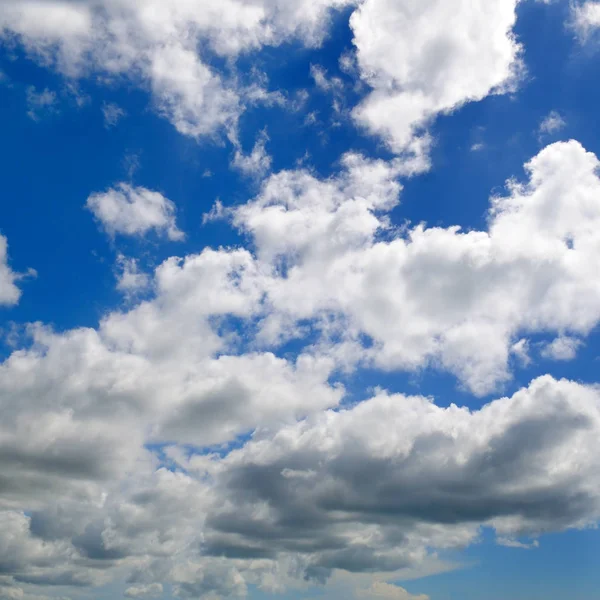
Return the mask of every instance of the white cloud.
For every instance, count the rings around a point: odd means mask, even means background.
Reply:
[[[21,297],[21,292],[16,283],[18,280],[24,278],[22,274],[15,273],[8,264],[8,245],[6,237],[0,235],[0,305],[9,306],[16,305]],[[35,274],[32,270],[30,273]]]
[[[177,228],[175,220],[175,204],[161,194],[142,187],[134,187],[125,183],[121,183],[116,188],[112,188],[105,192],[93,194],[88,198],[86,206],[111,236],[118,234],[136,236],[142,236],[153,230],[173,241],[178,241],[184,239],[184,234]]]
[[[399,202],[404,161],[369,160],[354,154],[344,156],[339,173],[323,180],[302,169],[271,174],[250,203],[214,211],[250,235],[251,249],[221,249],[164,261],[152,274],[149,298],[105,315],[98,326],[55,333],[40,325],[30,327],[32,341],[0,364],[0,517],[13,534],[5,547],[0,536],[0,571],[18,577],[19,584],[90,584],[128,577],[132,588],[169,583],[182,598],[242,593],[252,585],[274,589],[300,577],[324,582],[337,568],[355,573],[412,570],[435,560],[435,551],[464,547],[478,540],[481,526],[495,528],[499,540],[516,540],[594,523],[600,516],[600,482],[597,471],[600,433],[599,389],[543,376],[513,395],[476,410],[436,406],[431,399],[382,392],[356,405],[341,406],[345,389],[335,384],[337,370],[366,364],[394,370],[436,367],[452,371],[475,393],[486,393],[509,375],[509,355],[527,356],[527,336],[539,332],[582,338],[599,322],[600,194],[597,158],[574,141],[549,145],[527,164],[527,182],[511,181],[505,196],[493,198],[487,231],[462,232],[457,228],[393,228],[386,216]],[[280,344],[296,337],[298,352],[276,356]],[[124,271],[139,275],[139,266],[122,258]],[[118,230],[121,211],[104,220]],[[402,593],[386,584],[370,591]],[[116,188],[127,199],[140,190]],[[137,223],[121,227],[134,234],[141,229]]]
[[[33,85],[27,88],[27,101],[28,115],[33,121],[38,121],[45,115],[55,113],[57,101],[56,93],[46,88],[39,93]]]
[[[512,345],[511,349],[511,353],[515,355],[519,360],[523,366],[527,366],[531,363],[531,359],[529,355],[530,345],[528,339],[522,338],[517,342]]]
[[[499,545],[512,548],[517,548],[526,550],[530,550],[539,547],[539,541],[535,540],[531,543],[526,543],[510,538],[505,537],[501,537],[496,540]]]
[[[550,343],[544,346],[541,353],[543,357],[555,360],[560,360],[567,361],[572,360],[576,357],[577,351],[582,344],[582,341],[576,338],[562,335],[556,338]]]
[[[105,127],[109,128],[115,126],[126,114],[125,110],[120,107],[114,103],[106,103],[102,105],[102,110],[105,126]]]
[[[247,102],[272,101],[273,96],[259,81],[246,88],[230,70],[218,74],[196,51],[202,44],[223,58],[234,59],[244,53],[298,38],[306,46],[317,46],[326,34],[332,10],[357,6],[351,18],[359,76],[374,90],[354,111],[356,122],[374,134],[381,135],[395,151],[427,155],[429,140],[424,130],[435,117],[493,93],[504,92],[515,84],[520,67],[520,48],[512,35],[517,0],[479,0],[477,10],[466,0],[451,5],[440,0],[422,2],[416,10],[409,1],[373,0],[304,0],[292,3],[281,0],[233,0],[192,3],[182,0],[166,3],[155,0],[143,3],[120,0],[83,0],[73,3],[62,0],[48,0],[41,8],[37,0],[4,0],[0,26],[16,34],[33,55],[71,77],[97,71],[108,77],[127,74],[137,83],[152,90],[155,106],[183,134],[198,137],[233,127]],[[312,71],[317,85],[339,96],[341,80],[328,77],[317,67]],[[343,105],[336,96],[335,105],[339,111]],[[424,155],[422,169],[428,166]],[[278,104],[284,99],[276,93]]]
[[[291,3],[286,0],[211,0],[199,3],[186,0],[132,2],[128,0],[81,0],[77,2],[62,0],[1,0],[0,31],[16,34],[30,54],[45,64],[53,64],[60,72],[72,77],[98,72],[107,77],[126,75],[143,87],[151,89],[156,107],[181,133],[195,137],[213,134],[223,127],[233,125],[243,109],[242,92],[234,77],[218,75],[198,54],[198,47],[204,45],[221,57],[233,60],[241,53],[259,49],[265,45],[276,45],[295,38],[310,46],[318,45],[326,33],[331,11],[353,4],[355,0],[307,0]]]
[[[573,25],[581,41],[585,42],[595,30],[600,29],[600,2],[591,0],[583,2],[577,2],[572,4],[572,9]]]
[[[310,69],[310,73],[317,87],[324,92],[330,92],[339,90],[343,87],[343,83],[340,78],[335,77],[329,78],[327,75],[327,71],[322,67],[318,65],[311,65]]]
[[[562,116],[556,111],[551,111],[541,122],[538,130],[540,134],[553,134],[559,131],[565,127],[566,123]]]
[[[266,144],[269,138],[266,132],[262,132],[259,136],[250,154],[244,154],[240,144],[234,136],[235,155],[232,162],[232,166],[246,176],[261,179],[271,169],[272,159],[266,150]]]
[[[133,586],[128,588],[125,592],[125,596],[131,598],[136,598],[155,597],[160,595],[163,591],[163,586],[158,583],[154,583],[149,585],[139,586]]]
[[[401,587],[396,585],[378,581],[373,583],[368,589],[360,590],[356,594],[358,598],[364,598],[370,600],[386,599],[391,600],[429,600],[429,596],[424,594],[416,595],[411,594]]]
[[[148,288],[150,284],[150,276],[139,269],[138,261],[133,258],[128,258],[120,254],[117,258],[117,289],[122,292],[127,296],[132,296]]]
[[[394,151],[411,150],[415,137],[424,135],[423,131],[437,115],[450,112],[469,102],[481,100],[490,94],[503,92],[515,85],[520,68],[520,47],[515,41],[512,29],[516,19],[516,0],[460,0],[453,2],[442,0],[428,0],[416,3],[409,0],[365,0],[353,14],[350,21],[353,30],[360,75],[374,89],[354,111],[355,120],[370,132],[382,136]]]
[[[600,320],[600,294],[595,275],[600,268],[600,183],[597,158],[574,141],[549,145],[527,164],[528,183],[509,182],[507,196],[493,198],[488,231],[461,232],[459,227],[437,228],[416,227],[380,238],[388,225],[384,214],[396,204],[399,191],[393,163],[373,162],[350,156],[346,158],[346,169],[336,178],[320,181],[304,170],[278,173],[267,180],[257,199],[234,210],[234,224],[253,235],[258,258],[278,269],[279,276],[268,283],[268,300],[272,308],[263,323],[262,337],[270,342],[296,335],[295,323],[314,319],[326,337],[332,326],[349,341],[368,336],[374,343],[359,354],[363,360],[388,369],[415,369],[434,364],[455,373],[472,392],[485,395],[509,377],[508,362],[511,346],[526,332],[570,332],[585,336]],[[327,349],[330,353],[340,350],[339,346]]]

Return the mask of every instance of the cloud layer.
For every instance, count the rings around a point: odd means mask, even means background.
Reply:
[[[168,259],[153,273],[150,298],[105,315],[98,328],[55,332],[41,325],[30,326],[31,345],[13,353],[0,367],[0,482],[0,517],[12,533],[0,545],[0,571],[9,575],[13,585],[97,585],[129,572],[129,596],[158,592],[158,585],[170,582],[180,597],[244,595],[250,584],[273,590],[301,578],[324,583],[334,571],[395,572],[436,560],[433,552],[475,544],[483,527],[494,528],[502,544],[524,545],[522,538],[594,524],[600,511],[596,440],[600,438],[600,397],[597,388],[546,376],[478,410],[437,407],[431,399],[382,392],[349,407],[336,374],[365,365],[396,370],[430,367],[450,370],[475,393],[487,393],[509,377],[511,347],[534,331],[555,332],[558,339],[541,352],[557,360],[571,359],[579,342],[599,321],[600,292],[594,275],[600,266],[600,184],[597,158],[575,141],[549,145],[526,165],[527,183],[510,182],[505,196],[492,198],[488,231],[418,227],[395,231],[386,217],[402,193],[397,177],[404,165],[347,154],[337,175],[323,180],[302,169],[269,175],[254,200],[219,213],[250,236],[250,249],[206,249],[200,254]],[[279,351],[292,341],[301,349],[291,355]],[[370,594],[392,593],[381,585]]]
[[[518,0],[204,0],[0,0],[0,37],[73,82],[88,77],[145,89],[155,110],[185,136],[216,140],[224,134],[233,146],[229,167],[250,178],[251,192],[235,204],[219,201],[205,216],[205,225],[221,219],[239,234],[237,245],[181,251],[150,269],[151,259],[118,253],[114,273],[123,304],[103,313],[96,326],[60,330],[43,323],[29,324],[0,367],[0,598],[42,600],[36,589],[86,589],[118,582],[127,598],[159,597],[172,591],[179,598],[245,597],[253,586],[268,593],[330,581],[342,572],[357,582],[355,597],[430,600],[393,584],[402,573],[446,570],[445,553],[478,543],[487,528],[504,547],[534,548],[543,534],[594,526],[600,518],[600,387],[542,374],[510,396],[502,396],[517,364],[573,360],[600,321],[600,160],[574,139],[547,145],[525,163],[523,172],[490,197],[486,223],[480,230],[393,222],[402,201],[403,181],[429,168],[434,120],[469,103],[515,90],[523,74],[522,47],[514,33]],[[310,72],[319,91],[333,94],[334,113],[381,142],[375,159],[357,151],[346,152],[327,177],[302,166],[280,170],[264,129],[245,150],[239,138],[245,108],[262,101],[294,108],[285,90],[271,90],[254,60],[263,50],[290,44],[314,49],[324,42],[335,19],[349,19],[350,34],[339,77],[314,64]],[[116,245],[124,236],[184,242],[174,201],[146,187],[120,183],[80,200]],[[377,374],[444,372],[466,391],[485,400],[471,408],[448,405],[448,398],[346,388],[365,368]],[[8,308],[20,301],[19,276],[9,266],[6,238],[0,235],[0,304]],[[54,107],[57,96],[50,89],[29,87],[25,97],[33,120]],[[587,2],[573,9],[582,39],[592,31],[597,3]],[[559,112],[551,112],[536,133],[555,135],[565,124]],[[126,109],[106,102],[102,107],[106,128],[116,125]],[[356,102],[351,108],[343,93],[352,84]]]

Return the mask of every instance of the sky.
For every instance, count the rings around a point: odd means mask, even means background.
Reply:
[[[592,600],[600,587],[596,558],[600,552],[600,172],[600,1],[587,0],[0,0],[0,600],[204,599],[295,600]]]

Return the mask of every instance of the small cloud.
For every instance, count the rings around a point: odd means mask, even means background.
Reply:
[[[347,51],[340,56],[339,63],[340,70],[345,73],[351,76],[355,76],[358,72],[358,69],[355,52]]]
[[[319,65],[311,65],[310,70],[311,75],[316,85],[322,92],[330,94],[333,96],[332,107],[335,113],[340,114],[345,111],[344,92],[344,82],[338,77],[328,77],[327,71]]]
[[[175,220],[175,204],[158,192],[152,191],[142,187],[134,187],[126,183],[122,183],[117,186],[103,193],[92,194],[87,200],[86,208],[91,211],[107,232],[113,237],[117,234],[136,236],[142,236],[152,230],[167,237],[172,241],[180,241],[184,239],[184,233],[177,228]]]
[[[263,177],[271,168],[272,160],[271,156],[266,151],[266,143],[269,139],[265,130],[259,136],[250,154],[244,154],[242,149],[238,141],[234,139],[234,144],[236,148],[235,154],[232,162],[232,166],[243,174],[250,177],[259,178]]]
[[[116,126],[121,119],[126,116],[126,111],[114,103],[104,103],[102,107],[102,111],[104,119],[104,124],[105,128],[110,128]]]
[[[577,3],[572,5],[572,25],[580,41],[584,44],[596,30],[600,29],[600,1],[588,1],[583,3]]]
[[[163,588],[162,584],[156,583],[142,586],[135,586],[127,588],[125,592],[125,596],[129,598],[138,598],[155,597],[163,593]]]
[[[357,591],[357,597],[368,600],[430,600],[428,596],[424,594],[418,595],[413,595],[403,588],[399,586],[385,582],[377,581],[372,584],[369,588]]]
[[[472,152],[478,152],[484,149],[485,148],[485,144],[481,142],[478,142],[471,145],[470,150]]]
[[[577,351],[582,344],[582,340],[567,336],[559,336],[550,343],[545,345],[540,354],[545,358],[560,361],[567,361],[572,360],[576,357]]]
[[[28,110],[27,113],[30,118],[37,122],[41,119],[44,114],[53,114],[57,112],[56,103],[57,105],[57,96],[55,92],[46,88],[39,93],[34,85],[27,88],[26,97],[27,106]]]
[[[128,175],[129,179],[132,179],[135,173],[140,167],[140,155],[135,153],[127,153],[123,160],[123,166]]]
[[[529,355],[529,343],[527,339],[523,338],[514,344],[511,348],[511,353],[515,355],[523,366],[527,366],[531,363],[531,359]]]
[[[204,213],[202,221],[203,225],[204,225],[210,222],[222,220],[228,216],[229,212],[227,208],[225,208],[220,199],[216,199],[215,203],[211,209],[208,213]]]
[[[539,547],[539,541],[535,540],[529,544],[516,540],[512,538],[504,537],[499,537],[496,541],[498,545],[512,548],[516,548],[529,550],[534,549]]]
[[[140,270],[137,259],[132,258],[128,258],[120,253],[117,258],[116,270],[117,282],[117,289],[126,295],[126,297],[131,297],[147,289],[150,284],[150,279],[147,274]]]
[[[87,105],[91,102],[91,97],[80,89],[74,82],[70,82],[66,84],[64,89],[64,93],[72,98],[77,108],[82,108]]]
[[[206,168],[202,174],[202,178],[211,178],[212,176],[213,175],[211,170]]]
[[[555,133],[561,130],[566,126],[566,122],[560,114],[556,111],[551,111],[542,121],[537,132],[541,135],[545,134],[550,135]]]
[[[343,82],[337,77],[328,78],[326,70],[318,65],[311,65],[310,70],[311,76],[315,82],[316,86],[321,90],[325,92],[335,92],[343,89]]]
[[[317,113],[316,111],[312,111],[305,116],[304,123],[305,126],[310,126],[315,124],[318,122]]]

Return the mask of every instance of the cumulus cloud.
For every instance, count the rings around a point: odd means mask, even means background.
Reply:
[[[158,192],[152,191],[142,187],[134,187],[124,182],[106,192],[90,195],[85,206],[91,211],[102,226],[112,236],[118,234],[134,236],[143,236],[152,230],[172,241],[181,241],[184,237],[184,233],[177,228],[175,220],[175,204]]]
[[[273,309],[263,323],[261,335],[270,342],[298,334],[294,324],[311,319],[326,333],[335,330],[351,343],[366,335],[373,343],[359,352],[360,358],[385,369],[412,369],[437,365],[456,374],[466,387],[477,394],[487,394],[510,376],[508,359],[514,343],[523,338],[520,332],[551,331],[587,335],[600,319],[599,291],[595,275],[599,267],[597,225],[600,220],[600,185],[597,156],[585,151],[579,143],[573,141],[550,145],[525,165],[530,180],[525,183],[508,182],[507,196],[492,198],[488,230],[462,232],[459,227],[429,228],[422,225],[383,238],[388,224],[385,215],[398,201],[399,188],[393,163],[371,162],[349,154],[340,176],[322,182],[304,170],[278,173],[266,181],[258,198],[234,210],[233,223],[252,235],[259,259],[276,267],[281,275],[268,283],[268,300]]]
[[[132,258],[128,258],[120,254],[117,258],[117,289],[122,292],[127,296],[132,296],[148,288],[150,284],[150,278],[147,273],[140,270],[137,259]]]
[[[263,131],[259,136],[250,154],[245,154],[238,140],[234,137],[235,154],[232,162],[232,166],[246,176],[261,179],[271,168],[272,159],[266,150],[266,144],[269,139],[267,133]]]
[[[11,269],[8,263],[8,242],[5,236],[0,235],[0,306],[12,306],[18,303],[22,293],[16,284],[18,280],[23,278],[25,275],[16,273]],[[35,272],[31,270],[28,274],[35,275]]]
[[[51,64],[70,78],[97,72],[108,78],[124,75],[151,91],[156,108],[183,134],[195,137],[210,135],[234,123],[243,109],[243,90],[237,85],[235,75],[217,73],[197,51],[200,46],[206,47],[206,54],[234,60],[239,54],[258,49],[265,45],[277,45],[291,39],[298,39],[308,46],[318,45],[326,33],[331,11],[354,4],[355,0],[304,0],[292,3],[282,0],[231,0],[196,3],[180,0],[165,3],[161,0],[140,3],[127,0],[82,0],[74,3],[61,0],[1,0],[0,32],[18,37],[30,54],[44,64]]]
[[[304,0],[292,3],[281,0],[231,0],[196,4],[181,0],[165,3],[155,0],[143,4],[121,0],[84,0],[75,3],[58,0],[3,0],[0,29],[17,36],[32,56],[73,78],[97,71],[107,78],[125,75],[151,91],[156,109],[182,133],[193,137],[208,136],[235,126],[247,103],[272,102],[274,97],[261,82],[245,86],[234,71],[237,56],[295,39],[310,47],[317,46],[326,36],[332,12],[347,7],[355,8],[350,20],[356,48],[355,61],[345,54],[346,71],[357,76],[373,90],[353,111],[354,120],[367,131],[382,136],[394,151],[421,156],[421,169],[427,168],[430,141],[425,129],[437,115],[448,113],[465,104],[513,88],[521,70],[520,47],[512,34],[517,0],[478,0],[477,11],[465,0],[450,4],[439,0],[420,3],[417,9],[408,0]],[[311,71],[318,87],[334,94],[334,109],[342,110],[341,81],[316,66]],[[212,54],[228,60],[228,69],[219,71],[209,64]],[[285,103],[285,98],[276,94],[278,103]]]
[[[450,112],[469,102],[481,100],[490,94],[504,92],[514,87],[521,69],[520,48],[512,32],[515,23],[517,0],[461,0],[454,2],[431,0],[417,3],[404,0],[365,0],[352,15],[350,22],[354,35],[358,66],[361,77],[373,90],[354,111],[355,121],[372,133],[382,136],[392,149],[398,152],[415,149],[415,138],[426,135],[424,130],[437,115]]]
[[[370,600],[382,599],[395,600],[429,600],[429,596],[422,594],[417,596],[409,593],[404,589],[402,587],[384,582],[374,582],[368,589],[360,590],[357,594],[357,598],[364,598]]]
[[[325,413],[277,432],[271,439],[253,441],[223,459],[217,475],[216,500],[207,517],[206,551],[218,556],[274,556],[278,553],[302,553],[306,558],[306,576],[317,578],[339,568],[351,571],[391,571],[422,560],[428,549],[461,547],[477,540],[480,526],[493,527],[500,537],[530,535],[593,524],[600,514],[600,499],[596,461],[600,411],[598,389],[566,381],[557,381],[548,376],[539,378],[510,398],[500,399],[474,412],[454,406],[445,409],[435,406],[430,399],[382,394],[347,410]]]
[[[325,582],[341,570],[361,582],[348,594],[371,599],[429,600],[393,584],[401,573],[429,573],[450,568],[438,554],[477,543],[484,528],[493,530],[499,545],[535,549],[542,534],[595,525],[600,517],[600,389],[543,375],[512,394],[473,409],[378,389],[364,397],[346,394],[344,375],[362,369],[421,372],[429,368],[451,372],[465,389],[484,397],[510,379],[513,360],[529,364],[532,347],[553,360],[570,360],[600,319],[600,161],[575,141],[551,144],[526,163],[524,181],[508,180],[505,192],[491,198],[487,225],[480,230],[391,223],[391,213],[403,199],[400,180],[428,168],[432,121],[471,102],[514,89],[522,69],[521,48],[513,33],[517,0],[299,0],[146,0],[0,0],[0,35],[22,45],[30,57],[72,79],[93,75],[102,81],[125,80],[150,92],[154,109],[184,134],[195,138],[227,132],[233,145],[232,168],[261,180],[249,202],[229,206],[218,201],[204,220],[226,219],[245,237],[246,247],[210,249],[166,260],[150,272],[137,258],[117,255],[117,287],[130,301],[103,315],[96,327],[56,331],[43,324],[29,325],[27,340],[0,364],[0,598],[42,600],[26,591],[51,586],[86,588],[121,580],[126,598],[160,597],[167,590],[181,598],[243,597],[252,588],[278,593],[298,581]],[[273,173],[264,132],[248,153],[237,139],[239,115],[251,104],[305,106],[306,94],[288,101],[255,69],[250,83],[236,71],[237,58],[291,41],[316,48],[326,36],[332,14],[348,8],[355,50],[340,58],[340,67],[366,95],[351,114],[357,124],[385,141],[397,158],[379,161],[348,152],[328,178],[301,167]],[[89,197],[86,205],[107,234],[182,239],[173,202],[157,192],[123,183]],[[19,301],[18,276],[8,267],[5,237],[0,236],[0,303],[10,305]],[[336,111],[346,107],[344,83],[315,64],[310,71],[317,89],[333,96]],[[28,93],[29,109],[36,118],[56,104],[53,92],[31,88]],[[574,9],[582,32],[591,31],[596,3],[587,2]],[[539,133],[554,133],[563,125],[560,115],[550,112]],[[102,109],[107,127],[123,116],[121,107],[106,103]],[[530,338],[539,333],[556,338],[542,347]]]
[[[103,316],[98,327],[55,332],[40,324],[29,328],[31,342],[0,364],[0,532],[0,570],[24,585],[94,585],[129,573],[129,587],[137,590],[168,582],[180,598],[243,595],[250,585],[272,590],[299,578],[325,582],[337,569],[357,573],[395,573],[434,561],[437,550],[462,548],[477,541],[483,527],[494,529],[500,543],[522,544],[545,533],[594,524],[600,516],[600,484],[597,469],[600,433],[600,397],[597,387],[542,377],[516,393],[476,409],[437,406],[432,399],[382,392],[349,406],[337,374],[363,365],[396,371],[434,367],[451,371],[473,392],[484,395],[510,376],[510,355],[527,356],[528,336],[538,331],[581,340],[600,320],[597,273],[600,269],[600,184],[597,158],[575,141],[550,145],[526,164],[526,182],[510,181],[504,195],[492,198],[487,230],[463,232],[457,227],[392,227],[388,216],[402,197],[398,178],[411,170],[403,160],[371,160],[355,154],[344,155],[338,172],[324,179],[302,168],[269,175],[252,201],[232,207],[219,206],[211,218],[227,218],[248,236],[249,248],[205,249],[200,254],[169,258],[148,275],[149,297]],[[139,234],[155,228],[168,234],[175,226],[154,204],[165,208],[166,198],[143,189],[119,186],[89,204],[108,231]],[[137,286],[138,265],[123,259],[123,271]],[[381,584],[370,592],[403,593]],[[298,351],[287,352],[292,339]]]
[[[589,39],[591,34],[600,27],[600,2],[593,0],[588,0],[584,2],[577,2],[572,4],[572,9],[573,25],[580,40],[584,42]]]
[[[582,345],[582,341],[576,338],[565,336],[559,336],[550,343],[545,345],[542,350],[542,355],[543,357],[555,360],[573,360],[576,356],[578,348]]]

